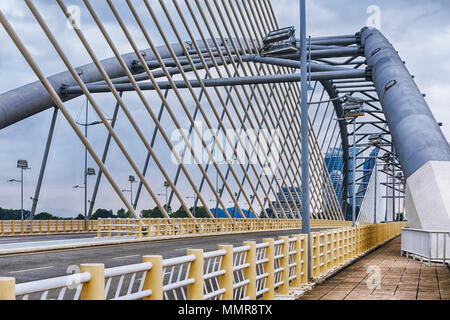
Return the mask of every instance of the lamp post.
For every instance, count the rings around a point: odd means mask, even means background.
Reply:
[[[196,198],[195,194],[193,197],[189,196],[186,197],[186,199],[193,199],[194,201],[193,212],[193,216],[195,220],[196,216],[196,207],[195,202]]]
[[[164,186],[166,190],[166,210],[169,210],[168,205],[168,189],[170,186],[168,182],[166,180],[164,183]]]
[[[73,187],[75,189],[84,189],[84,214],[85,226],[85,230],[87,230],[87,219],[88,201],[87,197],[88,191],[88,177],[91,176],[95,176],[96,174],[96,172],[94,168],[86,168],[84,176],[84,185],[82,186],[78,185]]]
[[[85,146],[84,155],[84,182],[85,198],[84,202],[85,208],[85,228],[87,228],[87,207],[88,199],[87,201],[88,188],[87,183],[88,185],[88,176],[96,176],[95,169],[88,168],[88,150]],[[85,138],[88,139],[88,127],[95,126],[103,124],[102,120],[89,123],[89,102],[86,98],[85,113],[85,123],[76,122],[76,124],[80,126],[85,128]],[[79,186],[75,186],[74,189],[80,188],[84,188]],[[112,120],[108,118],[108,122],[112,122]]]
[[[131,198],[131,204],[133,201],[133,184],[137,182],[135,177],[132,175],[130,175],[129,178],[130,186],[130,190],[122,190],[122,192],[128,192],[132,195],[130,196]]]
[[[18,160],[17,164],[17,168],[21,170],[21,178],[20,180],[14,179],[8,180],[9,183],[13,183],[18,182],[16,183],[21,183],[21,220],[24,220],[24,199],[23,201],[24,195],[24,188],[23,184],[24,180],[24,172],[25,170],[29,170],[32,168],[29,168],[27,160]]]

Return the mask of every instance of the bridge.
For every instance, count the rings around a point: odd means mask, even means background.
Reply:
[[[51,75],[49,67],[26,42],[6,10],[0,10],[0,24],[36,81],[0,94],[0,133],[26,127],[32,120],[45,114],[50,122],[38,124],[48,130],[41,146],[44,150],[29,211],[24,209],[24,182],[32,161],[22,159],[16,163],[22,178],[8,181],[21,183],[21,220],[0,221],[0,262],[3,266],[0,281],[0,299],[165,300],[236,300],[277,299],[322,298],[320,283],[338,277],[361,259],[401,240],[400,259],[443,267],[440,298],[448,299],[448,265],[450,254],[450,147],[420,90],[397,51],[380,30],[367,26],[344,35],[307,37],[305,0],[300,1],[300,29],[279,24],[272,1],[197,0],[143,1],[138,6],[130,0],[97,2],[84,0],[82,6],[69,6],[62,0],[48,6],[25,0],[22,8],[42,38],[42,48],[59,66],[59,73]],[[82,189],[84,214],[64,220],[46,221],[35,219],[54,188],[46,179],[56,169],[49,165],[55,155],[66,167],[79,167],[72,150],[82,145],[84,155],[83,184],[74,187],[66,180],[58,186],[61,190]],[[78,140],[60,149],[57,123]],[[121,208],[121,215],[100,217],[104,207]],[[71,203],[73,197],[66,191],[58,191],[58,203]],[[52,21],[46,11],[56,13]],[[73,263],[67,267],[69,252]]]

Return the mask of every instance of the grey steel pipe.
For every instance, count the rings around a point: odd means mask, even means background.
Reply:
[[[246,77],[207,79],[202,81],[194,80],[189,81],[189,84],[194,88],[200,88],[202,83],[206,87],[240,86],[245,85],[264,84],[300,82],[300,74],[288,74],[286,75],[254,76]],[[312,73],[310,79],[313,81],[322,81],[336,79],[366,78],[367,74],[366,70],[349,70],[345,71],[319,72]],[[107,85],[94,85],[86,84],[87,87],[91,93],[101,93],[110,92],[110,91]],[[60,88],[60,94],[68,96],[79,94],[82,90],[78,87],[74,86],[72,87],[64,87]],[[134,91],[134,87],[130,84],[115,84],[115,88],[119,91]],[[141,90],[155,90],[155,86],[150,83],[140,83],[139,86]],[[173,81],[175,85],[178,89],[183,89],[188,88],[188,84],[184,81]],[[157,83],[160,89],[172,89],[171,83],[166,81]]]
[[[50,96],[41,83],[37,81],[32,83],[10,91],[0,95],[0,129],[4,128],[53,107],[54,103]],[[84,83],[92,83],[104,80],[94,64],[92,63],[80,67],[76,69]],[[62,85],[72,86],[76,85],[76,81],[68,71],[48,77],[47,79],[54,89],[58,92]],[[118,62],[116,58],[110,58],[100,62],[111,79],[119,78],[125,76],[124,70]],[[129,69],[133,72],[133,63],[138,60],[134,53],[129,53],[122,56]],[[172,58],[169,49],[165,46],[161,46],[156,49],[164,60]],[[185,48],[178,44],[172,44],[171,47],[178,57],[184,56]],[[151,49],[141,51],[146,61],[155,61],[156,58]],[[81,95],[79,94],[65,97],[60,97],[64,103]],[[203,41],[198,41],[200,47],[204,46]],[[193,45],[190,43],[186,43],[187,48]]]
[[[345,216],[347,210],[347,206],[349,183],[349,171],[350,167],[349,162],[350,156],[349,137],[348,132],[347,125],[345,120],[338,120],[340,131],[342,148],[343,152],[343,171],[342,210]],[[321,83],[324,88],[332,101],[335,111],[336,115],[338,119],[342,119],[344,114],[343,109],[342,102],[338,99],[338,94],[332,82],[330,81],[322,81]]]
[[[406,177],[409,177],[429,161],[450,161],[450,147],[438,124],[424,98],[397,52],[384,36],[376,29],[363,28],[361,32],[361,39],[368,65],[372,67],[372,77],[388,123],[395,147]]]

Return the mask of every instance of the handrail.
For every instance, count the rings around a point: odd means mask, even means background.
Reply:
[[[114,268],[105,269],[105,278],[113,277],[130,274],[140,272],[148,271],[152,269],[152,263],[140,263],[142,264],[137,264],[133,265],[116,267]]]
[[[76,299],[105,299],[113,283],[112,278],[120,276],[116,292],[112,299],[119,300],[146,299],[208,299],[230,297],[241,300],[262,298],[272,300],[275,293],[285,294],[289,289],[307,283],[308,255],[310,255],[313,280],[323,277],[372,249],[386,242],[400,234],[405,223],[390,223],[337,229],[311,234],[311,248],[307,247],[308,235],[296,235],[275,240],[266,239],[264,243],[246,242],[241,247],[223,246],[218,250],[204,253],[200,250],[189,250],[188,255],[164,260],[161,256],[148,256],[143,258],[143,263],[104,269],[104,265],[81,265],[84,273],[14,285],[13,292],[5,293],[10,287],[11,278],[0,278],[0,294],[14,299],[18,296],[27,296],[33,293],[43,292],[42,298],[46,298],[52,289],[62,288],[58,298],[63,300],[66,287],[77,286]],[[140,271],[143,273],[138,292],[131,292]],[[128,284],[128,292],[121,296],[121,290]],[[424,233],[424,230],[403,229],[405,231]],[[124,277],[131,274],[131,281]],[[99,287],[100,282],[107,287]]]
[[[92,278],[89,272],[82,273],[66,276],[48,279],[19,284],[16,285],[16,295],[19,296],[48,291],[54,289],[62,288],[67,287],[74,285],[73,280],[76,280],[76,285],[82,284],[87,282]]]

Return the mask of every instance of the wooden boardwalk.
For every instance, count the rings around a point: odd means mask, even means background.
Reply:
[[[401,244],[401,239],[397,238],[339,273],[334,277],[305,294],[300,300],[450,300],[450,269],[440,264],[434,264],[430,267],[428,263],[423,263],[400,256]]]

